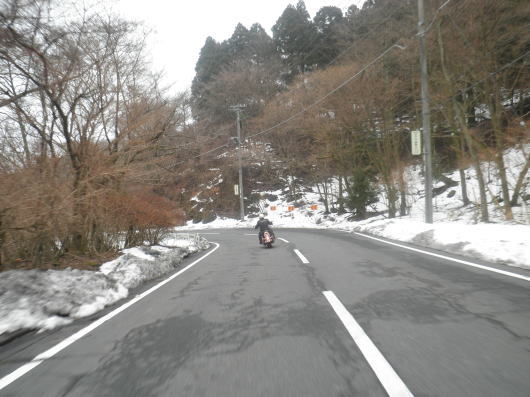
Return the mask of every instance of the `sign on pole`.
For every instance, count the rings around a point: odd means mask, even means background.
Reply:
[[[421,135],[421,131],[417,130],[413,130],[412,132],[411,130],[411,149],[412,155],[420,155],[422,154]]]
[[[234,186],[234,193],[237,197],[239,194],[239,186],[240,185],[236,184]]]

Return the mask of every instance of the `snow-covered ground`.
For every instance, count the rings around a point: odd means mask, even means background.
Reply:
[[[304,193],[301,206],[297,203],[287,201],[284,191],[265,192],[265,197],[278,196],[277,200],[262,200],[260,206],[276,228],[324,228],[361,232],[459,254],[473,258],[530,269],[530,209],[527,202],[513,208],[514,221],[504,223],[502,210],[492,198],[500,195],[500,184],[494,163],[484,162],[482,168],[488,185],[491,202],[489,206],[490,219],[492,223],[480,223],[478,187],[473,168],[465,170],[469,198],[473,203],[463,208],[460,186],[451,187],[443,193],[434,197],[434,224],[423,223],[425,205],[423,181],[420,166],[410,166],[406,173],[408,215],[388,220],[386,214],[370,218],[364,221],[354,222],[348,220],[349,214],[338,215],[334,213],[326,215],[317,190]],[[523,149],[510,149],[504,155],[510,188],[514,186],[520,171],[530,150],[528,143]],[[257,220],[255,213],[253,218],[248,218],[244,221],[222,218],[206,224],[195,224],[191,222],[177,230],[196,230],[212,228],[253,228]],[[380,194],[378,203],[373,206],[372,211],[387,211],[384,194]],[[459,175],[457,171],[445,175],[454,181],[459,182]],[[332,183],[332,195],[339,191]],[[520,196],[527,196],[529,185]],[[311,205],[318,205],[316,210],[311,210]],[[438,182],[435,187],[444,185]]]
[[[183,258],[191,254],[208,248],[209,244],[205,239],[191,233],[177,233],[163,241],[161,245],[149,247],[145,246],[123,250],[123,255],[112,261],[103,264],[98,271],[86,271],[74,269],[60,270],[14,270],[0,273],[0,338],[16,331],[27,329],[35,329],[44,330],[67,324],[78,318],[89,316],[128,296],[129,289],[139,286],[143,282],[159,277],[175,269],[181,262]]]

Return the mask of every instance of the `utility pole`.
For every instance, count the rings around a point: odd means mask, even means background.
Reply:
[[[238,152],[238,157],[239,179],[239,187],[240,209],[240,219],[243,220],[245,215],[244,210],[244,204],[243,181],[242,162],[241,139],[241,129],[240,112],[244,106],[241,105],[230,106],[230,110],[235,111],[237,116],[236,125],[237,130]]]
[[[418,25],[419,29],[418,33],[420,44],[421,85],[422,113],[424,153],[425,187],[425,223],[433,223],[432,187],[432,163],[431,142],[430,119],[429,93],[428,88],[428,79],[427,60],[425,44],[425,25],[424,4],[424,0],[418,0],[418,14],[419,20]]]

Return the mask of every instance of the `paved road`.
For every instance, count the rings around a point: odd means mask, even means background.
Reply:
[[[428,396],[528,396],[530,389],[530,282],[392,246],[357,235],[331,231],[277,230],[280,239],[272,250],[257,246],[257,237],[244,230],[230,230],[204,237],[219,244],[219,248],[197,264],[126,309],[0,390],[0,396],[391,396],[403,395]],[[27,335],[0,348],[0,379],[90,323],[91,318],[49,333]],[[530,273],[518,270],[527,277]]]

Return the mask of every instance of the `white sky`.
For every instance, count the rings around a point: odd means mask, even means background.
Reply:
[[[260,23],[271,35],[271,28],[289,3],[296,4],[297,0],[161,0],[117,0],[112,9],[128,19],[142,21],[153,30],[148,44],[152,59],[154,70],[165,70],[164,84],[172,85],[172,93],[188,89],[195,74],[194,68],[205,39],[210,35],[219,42],[231,36],[237,24],[241,22],[248,28],[254,23]],[[312,18],[321,7],[331,5],[341,8],[345,11],[350,4],[361,6],[364,0],[304,0],[308,11]]]

